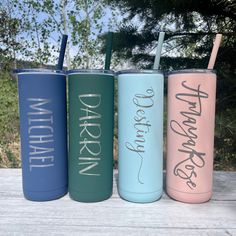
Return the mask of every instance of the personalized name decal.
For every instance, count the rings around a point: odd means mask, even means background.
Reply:
[[[100,138],[102,134],[101,125],[101,115],[97,111],[101,104],[101,94],[83,94],[78,96],[79,101],[81,105],[80,113],[82,115],[79,119],[80,134],[80,138],[83,139],[79,143],[80,150],[78,160],[79,170],[79,174],[83,175],[92,176],[99,176],[101,175],[95,167],[98,166],[101,159],[101,153],[102,149],[101,147]]]
[[[30,172],[37,168],[46,168],[54,166],[54,139],[53,132],[54,134],[53,123],[53,113],[50,109],[46,109],[51,102],[51,99],[37,98],[28,98],[27,100],[29,104],[29,112],[27,113],[28,121],[29,148],[29,152]]]
[[[140,161],[140,164],[139,169],[137,175],[138,181],[140,184],[144,184],[144,183],[141,178],[142,164],[143,166],[144,156],[145,150],[146,136],[150,131],[151,125],[150,121],[149,121],[146,113],[154,104],[154,95],[155,95],[154,91],[152,87],[150,87],[142,94],[135,94],[135,95],[132,101],[134,105],[137,109],[134,117],[133,118],[133,127],[136,133],[136,137],[135,135],[133,142],[127,142],[125,143],[125,147],[129,150],[135,153],[138,159],[139,157]]]
[[[202,105],[203,99],[208,99],[208,94],[201,90],[201,86],[200,84],[194,88],[187,85],[187,81],[183,81],[181,84],[185,91],[186,92],[176,94],[175,97],[184,104],[185,104],[186,108],[185,110],[180,112],[182,118],[182,122],[178,122],[177,120],[170,120],[170,127],[173,132],[181,137],[183,141],[181,147],[177,150],[183,159],[175,166],[174,171],[174,175],[179,177],[185,181],[187,185],[190,189],[194,189],[198,186],[195,181],[197,177],[197,168],[203,168],[205,164],[205,160],[204,160],[206,153],[202,152],[201,150],[197,150],[196,146],[198,141],[197,131],[198,127],[198,121],[202,114]]]

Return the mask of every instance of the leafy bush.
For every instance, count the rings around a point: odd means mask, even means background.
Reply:
[[[0,72],[0,131],[0,167],[20,167],[19,148],[19,120],[18,109],[17,88],[17,84],[16,79],[12,77],[9,73],[5,72]]]
[[[217,113],[216,117],[215,138],[215,169],[218,170],[236,170],[236,108],[234,108],[229,109],[225,109],[225,111]]]

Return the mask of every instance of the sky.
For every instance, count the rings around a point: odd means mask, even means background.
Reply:
[[[59,8],[53,15],[45,13],[33,11],[26,12],[26,15],[29,20],[32,27],[30,31],[21,32],[17,37],[19,43],[27,45],[27,48],[30,49],[31,53],[35,55],[38,48],[37,39],[37,32],[40,38],[41,34],[40,31],[36,32],[34,25],[39,25],[43,23],[47,18],[51,18],[53,21],[60,22],[61,15]],[[93,41],[99,34],[99,33],[103,34],[109,30],[109,23],[112,18],[112,11],[115,15],[113,21],[111,30],[113,31],[117,30],[118,26],[123,19],[122,15],[118,9],[112,10],[108,7],[103,8],[103,13],[101,19],[98,19],[98,24],[102,25],[100,33],[94,23],[91,25],[92,33],[90,37],[90,41]],[[12,18],[24,19],[22,15],[24,10],[27,10],[26,6],[23,4],[23,0],[19,0],[20,4],[15,7],[9,7],[9,4],[13,4],[13,0],[2,0],[0,4],[0,8],[4,8],[8,11]],[[61,44],[57,40],[61,37],[61,33],[57,30],[51,30],[50,35],[47,40],[47,42],[51,48],[53,47],[57,50],[50,50],[51,54],[49,64],[53,64],[58,56],[58,51]],[[67,15],[68,29],[68,39],[69,53],[71,58],[74,58],[77,54],[79,50],[82,55],[82,51],[83,47],[81,47],[80,39],[78,37],[78,43],[73,46],[71,37],[72,31],[69,22],[69,14]],[[76,18],[79,22],[85,18],[85,13],[82,9],[76,12]],[[25,55],[18,51],[17,55],[17,59],[29,60],[33,59],[34,60],[39,58],[31,58],[27,55]],[[74,1],[71,1],[68,5],[66,9],[67,12],[76,11]],[[40,41],[41,50],[44,50],[44,43]],[[58,1],[54,1],[54,7],[60,2]],[[101,65],[101,59],[96,66],[100,67],[99,62]],[[23,7],[23,10],[19,8],[21,3]],[[35,15],[36,22],[34,23],[33,16]],[[66,59],[63,65],[67,66]],[[92,10],[90,16],[92,16],[93,14]],[[60,26],[61,30],[63,28],[61,24]],[[78,17],[81,16],[81,18]]]
[[[105,7],[103,10],[103,16],[97,21],[101,26],[102,24],[101,35],[109,30],[116,31],[121,23],[124,16],[118,9],[112,9],[109,7]],[[37,37],[36,26],[31,28],[31,32],[21,32],[17,38],[21,44],[28,44],[27,48],[30,49],[31,53],[34,54],[32,58],[27,55],[24,55],[20,52],[17,53],[17,59],[30,60],[39,60],[38,56],[36,56],[37,45]],[[51,14],[33,11],[29,11],[26,15],[30,22],[32,26],[36,24],[40,25],[45,19],[50,18],[54,21],[60,22],[60,9],[58,9],[52,18]],[[53,46],[56,50],[50,50],[51,55],[47,64],[55,64],[58,57],[58,51],[60,47],[60,42],[57,40],[62,36],[56,29],[55,31],[51,30],[50,35],[47,40],[47,42],[52,49]],[[78,43],[74,45],[72,43],[71,33],[72,33],[70,26],[69,29],[68,36],[68,40],[69,54],[72,60],[79,52],[82,56],[83,53],[80,41],[80,35],[77,35],[78,39]],[[13,12],[9,7],[9,2],[13,2],[15,0],[1,0],[0,6],[6,9],[13,18],[23,19],[22,14],[23,10],[19,8],[19,5],[16,6]],[[92,64],[93,67],[101,68],[104,63],[104,55],[98,55],[94,60]],[[130,23],[139,27],[142,28],[143,24],[138,17],[134,17]],[[96,38],[100,34],[98,30],[93,23],[92,28],[93,35],[90,36],[91,41]],[[79,21],[83,20],[85,16],[84,10],[78,10],[75,18]],[[76,11],[75,7],[73,4],[74,0],[68,5],[66,9],[68,11]],[[123,67],[133,67],[129,62],[124,62],[117,66],[119,69]],[[155,47],[148,53],[154,55],[156,51]],[[40,41],[40,46],[43,51],[44,49],[44,43]],[[162,55],[166,54],[165,43],[164,44]],[[113,20],[112,24],[112,28],[109,28],[109,21]],[[33,17],[35,13],[36,22],[33,25]],[[66,58],[63,65],[68,67]],[[54,8],[59,2],[58,0],[54,2]],[[174,54],[178,53],[174,51],[168,54],[176,55]],[[67,20],[69,23],[69,13],[67,16]],[[21,3],[23,3],[23,0],[17,0]],[[26,9],[25,5],[23,4],[23,9]],[[112,19],[112,12],[115,15]],[[40,36],[41,34],[39,31],[38,33]],[[79,19],[79,15],[82,17]],[[59,26],[62,28],[62,25]]]

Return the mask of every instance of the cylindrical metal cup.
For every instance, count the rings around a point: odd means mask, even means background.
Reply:
[[[114,72],[105,70],[72,70],[68,72],[69,84],[69,192],[72,199],[83,202],[95,202],[104,200],[110,197],[112,193],[113,175],[113,136],[114,114]]]
[[[132,202],[138,202],[142,203],[154,201],[161,197],[163,185],[163,90],[164,78],[162,73],[155,70],[132,71],[118,71],[118,127],[119,157],[118,162],[119,166],[119,180],[118,187],[120,196],[125,199]]]
[[[168,116],[167,139],[167,192],[169,196],[179,201],[191,203],[199,203],[207,201],[211,198],[212,192],[213,165],[214,132],[215,110],[216,80],[216,75],[214,71],[210,70],[196,70],[185,70],[172,72],[168,78]]]
[[[20,126],[21,148],[22,169],[23,179],[23,189],[25,197],[30,200],[37,201],[43,201],[52,200],[61,197],[67,193],[67,140],[66,117],[66,76],[62,71],[38,70],[28,69],[30,70],[21,70],[15,71],[18,75],[19,106],[20,112]]]

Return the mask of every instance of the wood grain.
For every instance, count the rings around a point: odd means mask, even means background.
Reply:
[[[214,172],[214,192],[212,200],[203,204],[186,204],[171,200],[165,193],[159,201],[148,204],[137,204],[128,202],[123,200],[118,196],[116,184],[117,171],[114,172],[114,187],[113,194],[111,198],[103,202],[86,204],[73,201],[67,195],[58,200],[47,202],[31,202],[24,199],[21,187],[21,169],[0,169],[0,235],[127,235],[214,235],[236,235],[236,172]]]

